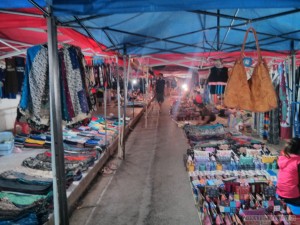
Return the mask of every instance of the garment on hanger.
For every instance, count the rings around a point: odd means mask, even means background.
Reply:
[[[195,87],[199,86],[199,80],[200,82],[199,77],[199,73],[197,72],[193,72],[192,75],[192,85]]]
[[[145,94],[146,92],[146,79],[141,77],[139,80],[139,84],[141,93]]]
[[[68,82],[69,90],[72,101],[73,107],[75,114],[74,122],[77,122],[83,118],[85,118],[84,114],[89,112],[89,107],[87,101],[87,97],[84,91],[84,87],[82,71],[80,66],[80,62],[78,56],[77,48],[73,46],[68,46],[63,48],[64,59],[66,67],[67,80]]]
[[[61,91],[62,117],[64,121],[71,121],[71,118],[75,117],[75,113],[73,108],[72,101],[71,97],[67,80],[67,76],[65,64],[64,59],[63,51],[60,51],[59,54],[60,64],[61,82]]]
[[[289,73],[289,66],[283,63],[280,63],[278,67],[278,71],[280,78],[280,84],[279,88],[280,88],[279,92],[280,104],[280,122],[281,130],[280,134],[282,139],[287,139],[291,138],[292,134],[291,135],[290,119],[290,115],[289,106],[290,106],[288,93],[287,84],[287,77]]]
[[[280,140],[280,133],[279,108],[276,108],[270,111],[270,118],[269,133],[268,142],[271,144],[279,144]],[[274,85],[277,96],[279,96],[279,85],[277,81],[274,81]],[[278,100],[278,105],[280,105],[279,98],[277,98]]]
[[[16,66],[16,62],[14,58],[6,58],[5,60],[6,68],[5,74],[6,72],[5,78],[4,89],[4,93],[5,97],[10,98],[15,98],[15,96],[18,92],[18,80]]]
[[[27,50],[27,55],[24,79],[21,98],[19,106],[20,111],[34,128],[39,129],[43,126],[47,127],[50,123],[49,89],[48,53],[48,49],[44,46],[40,45],[38,46],[33,46]],[[59,71],[61,90],[61,98],[62,118],[69,124],[74,124],[86,118],[92,109],[92,105],[88,90],[88,85],[86,82],[86,74],[84,60],[83,56],[79,48],[69,45],[64,45],[62,49],[59,50]]]
[[[208,84],[210,87],[210,93],[213,94],[224,94],[225,88],[220,89],[218,86],[225,86],[228,80],[228,68],[226,67],[216,68],[218,67],[212,67],[210,73],[210,74],[207,80]]]
[[[20,110],[25,116],[28,119],[34,123],[40,125],[49,125],[50,118],[49,105],[49,84],[48,61],[48,49],[41,45],[37,45],[39,46],[34,46],[28,49],[27,50],[26,64],[21,98],[19,106]]]
[[[18,92],[21,92],[22,85],[24,77],[25,67],[25,59],[22,57],[14,57],[16,65],[16,69],[18,84]]]
[[[0,69],[0,98],[3,98],[4,96],[4,88],[5,74],[5,70],[1,68]]]

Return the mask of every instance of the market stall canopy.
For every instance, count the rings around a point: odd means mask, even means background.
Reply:
[[[46,20],[39,10],[35,8],[30,9],[22,9],[22,13],[18,14],[10,12],[0,12],[0,59],[11,57],[17,55],[26,55],[26,49],[34,45],[47,43],[47,25]],[[59,44],[60,46],[64,44],[71,44],[80,47],[86,56],[92,56],[96,53],[101,53],[108,55],[116,54],[115,53],[107,51],[105,46],[96,42],[90,38],[70,28],[59,27],[57,35]]]
[[[298,50],[300,46],[300,0],[289,0],[285,1],[277,0],[268,1],[256,0],[250,1],[242,0],[238,1],[230,0],[226,1],[218,0],[188,0],[184,1],[178,0],[167,0],[163,1],[153,0],[149,1],[127,0],[115,0],[111,1],[95,0],[51,0],[51,5],[58,20],[58,27],[63,28],[72,28],[99,44],[106,46],[106,51],[115,51],[136,57],[149,57],[149,66],[154,66],[175,64],[191,68],[196,67],[209,66],[215,58],[221,58],[231,63],[238,56],[246,29],[251,26],[257,30],[260,46],[264,52],[264,56],[269,55],[273,60],[279,57],[286,57],[293,49]],[[29,2],[10,1],[6,0],[0,2],[0,8],[15,10],[20,7],[32,7]],[[255,50],[255,44],[253,36],[249,36],[246,50],[251,51]],[[48,2],[44,0],[36,0],[35,2],[44,8]]]

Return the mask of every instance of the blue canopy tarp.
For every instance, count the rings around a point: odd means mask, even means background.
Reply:
[[[48,3],[53,7],[53,11],[57,18],[59,26],[72,28],[106,46],[109,50],[118,51],[123,54],[139,56],[147,55],[168,54],[183,55],[182,60],[178,59],[177,63],[183,62],[186,54],[195,54],[198,58],[200,53],[205,53],[206,57],[215,52],[225,53],[221,57],[226,57],[226,53],[236,52],[240,50],[246,29],[251,26],[257,30],[260,45],[263,50],[267,51],[289,53],[291,49],[300,49],[300,0],[254,0],[250,1],[242,0],[238,1],[232,0],[188,0],[184,1],[178,0],[150,0],[72,0],[36,0],[35,2],[44,8]],[[29,1],[15,1],[1,0],[0,9],[10,9],[22,7],[33,7]],[[250,35],[247,42],[247,49],[251,51],[255,49],[255,43],[252,35]]]

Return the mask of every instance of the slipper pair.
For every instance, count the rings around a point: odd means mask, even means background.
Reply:
[[[109,165],[104,167],[102,171],[102,174],[105,175],[110,175],[114,173],[114,171],[118,169],[118,165],[113,163],[109,163]]]
[[[114,171],[107,167],[104,167],[102,171],[102,175],[109,175],[113,174]]]
[[[118,169],[118,165],[114,163],[110,162],[112,163],[109,163],[108,168],[112,170],[117,170]]]

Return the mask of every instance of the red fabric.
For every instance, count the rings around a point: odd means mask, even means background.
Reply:
[[[200,104],[203,103],[202,96],[199,94],[197,94],[195,98],[196,103]]]
[[[280,127],[280,135],[282,139],[291,139],[292,137],[292,128],[290,127]]]
[[[47,20],[42,17],[38,17],[1,13],[0,20],[0,38],[7,41],[9,44],[15,47],[20,50],[25,49],[31,46],[41,44],[47,43],[48,39],[47,28]],[[57,37],[59,43],[63,43],[62,42],[74,45],[79,47],[87,52],[93,53],[95,52],[100,54],[111,55],[117,54],[113,52],[103,52],[107,49],[104,45],[98,44],[90,38],[70,28],[58,27],[58,33]],[[3,52],[7,52],[16,51],[2,43],[0,43],[1,51]],[[40,12],[34,9],[26,9],[21,12],[27,12],[37,14],[41,14]],[[6,40],[24,43],[29,45],[23,45],[11,42]]]
[[[298,188],[299,183],[298,172],[298,164],[300,164],[300,156],[298,155],[290,154],[290,158],[287,157],[282,154],[281,154],[278,159],[278,164],[279,168],[278,173],[277,190],[277,194],[282,197],[287,198],[296,198],[300,197],[299,186]]]

